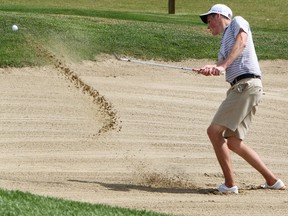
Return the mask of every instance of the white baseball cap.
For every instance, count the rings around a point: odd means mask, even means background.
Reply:
[[[223,4],[217,4],[215,5],[211,8],[210,9],[207,13],[203,14],[200,15],[201,20],[205,23],[207,24],[207,16],[210,14],[220,14],[226,17],[231,20],[233,15],[232,10],[227,6]]]

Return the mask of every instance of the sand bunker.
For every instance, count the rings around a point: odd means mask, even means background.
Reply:
[[[215,193],[215,188],[223,179],[211,145],[206,134],[206,129],[213,115],[224,96],[229,85],[224,82],[224,77],[206,77],[173,69],[142,65],[118,61],[111,56],[101,56],[94,62],[87,61],[80,64],[64,64],[52,55],[51,66],[19,69],[11,68],[0,69],[1,132],[0,145],[0,188],[15,189],[45,195],[95,203],[105,203],[125,207],[152,210],[182,215],[285,215],[288,210],[288,191],[258,190],[256,186],[264,182],[261,176],[237,156],[233,155],[234,167],[240,194],[224,196]],[[288,102],[287,71],[288,61],[261,61],[265,94],[246,142],[256,150],[272,170],[284,181],[288,184],[288,150],[287,115]],[[205,60],[190,60],[185,62],[169,63],[189,67],[199,67],[210,62]]]

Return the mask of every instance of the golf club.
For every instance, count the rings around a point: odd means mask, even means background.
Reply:
[[[194,71],[193,68],[186,67],[180,66],[171,65],[167,64],[156,63],[154,62],[144,61],[132,59],[126,58],[121,58],[114,53],[113,55],[114,55],[116,59],[122,61],[131,62],[135,63],[148,65],[155,66],[171,68],[175,69],[179,69],[189,71],[198,73],[196,72],[198,71]],[[225,72],[221,72],[221,75],[225,74],[223,73]]]
[[[185,67],[172,65],[158,63],[145,61],[137,60],[126,58],[121,58],[119,57],[114,53],[115,58],[121,61],[132,62],[142,64],[155,66],[166,67],[170,68],[186,70],[191,71],[194,69],[192,68]]]

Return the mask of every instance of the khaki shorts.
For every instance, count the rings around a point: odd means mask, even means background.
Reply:
[[[257,106],[260,102],[261,98],[263,94],[263,89],[261,80],[256,78],[248,78],[240,81],[230,88],[227,92],[226,99],[222,102],[212,121],[212,124],[220,125],[225,127],[226,129],[223,136],[226,138],[233,136],[243,140],[248,131],[252,121],[253,116],[255,115]]]

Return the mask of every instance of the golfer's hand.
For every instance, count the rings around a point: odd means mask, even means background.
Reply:
[[[225,68],[221,66],[211,65],[207,65],[202,68],[198,69],[193,69],[193,71],[198,72],[196,73],[202,74],[206,76],[218,76],[224,73],[225,69]]]

